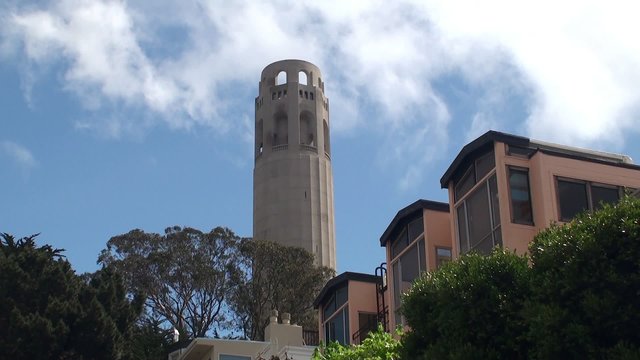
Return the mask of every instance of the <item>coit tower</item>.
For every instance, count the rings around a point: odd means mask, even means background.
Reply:
[[[255,100],[255,145],[253,234],[254,239],[269,240],[285,245],[302,247],[315,255],[316,264],[336,268],[334,211],[329,119],[329,101],[324,95],[324,85],[319,68],[309,62],[298,60],[283,60],[268,65],[262,72],[259,84],[259,93]]]

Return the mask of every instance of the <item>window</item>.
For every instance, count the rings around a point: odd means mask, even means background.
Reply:
[[[509,183],[511,206],[511,221],[515,223],[533,225],[533,218],[528,171],[527,169],[523,169],[509,168]]]
[[[347,286],[343,286],[336,291],[332,296],[328,302],[323,306],[323,319],[326,320],[338,309],[347,302],[348,295],[348,291]]]
[[[219,356],[219,360],[251,360],[251,357],[249,356],[242,356],[234,355],[220,354]]]
[[[493,150],[492,150],[478,157],[465,171],[458,181],[457,180],[454,189],[455,197],[455,201],[459,200],[481,180],[495,167],[495,158]]]
[[[445,263],[451,261],[452,259],[452,252],[451,248],[441,247],[436,247],[436,267],[438,268]]]
[[[474,251],[484,254],[490,253],[493,247],[502,245],[498,197],[496,177],[495,173],[491,178],[476,188],[476,190],[457,206],[458,239],[461,253],[465,253],[469,251]]]
[[[403,324],[403,319],[400,313],[401,297],[411,286],[414,280],[424,271],[426,271],[426,263],[424,238],[420,237],[418,241],[413,243],[404,253],[400,255],[398,259],[392,264],[394,292],[394,308],[396,325]]]
[[[586,210],[598,210],[606,203],[615,203],[620,199],[621,187],[609,185],[598,184],[594,184],[590,182],[570,179],[557,178],[557,188],[560,218],[561,221],[569,221],[574,218],[577,214]]]
[[[346,305],[324,324],[325,338],[325,343],[329,343],[335,341],[343,345],[349,345],[349,321],[348,310]]]
[[[531,148],[508,145],[507,148],[507,155],[518,157],[528,158],[537,150]]]

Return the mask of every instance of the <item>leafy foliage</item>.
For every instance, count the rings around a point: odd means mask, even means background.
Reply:
[[[359,345],[346,346],[334,341],[326,346],[321,346],[314,351],[313,360],[359,360],[363,359],[378,360],[389,360],[398,359],[400,355],[401,343],[389,333],[385,332],[380,325],[377,330],[369,333],[367,338]],[[397,331],[397,336],[401,336],[401,332]]]
[[[166,229],[164,235],[135,230],[111,238],[99,258],[99,263],[111,266],[124,275],[128,290],[146,294],[146,304],[147,313],[160,318],[179,330],[181,339],[200,337],[206,336],[213,326],[224,327],[227,317],[224,311],[225,299],[233,287],[233,279],[238,278],[239,274],[237,246],[240,239],[230,229],[218,227],[207,233],[191,228],[172,227]]]
[[[470,358],[508,358],[513,359],[524,358],[526,354],[521,340],[526,328],[520,311],[526,298],[530,295],[529,284],[529,271],[526,259],[504,250],[497,249],[489,256],[471,254],[463,256],[458,260],[447,264],[437,271],[430,273],[417,280],[403,299],[403,312],[411,329],[403,338],[405,358],[463,359]]]
[[[532,341],[531,358],[640,358],[640,334],[637,330],[640,323],[640,200],[627,197],[615,206],[606,206],[598,212],[582,214],[566,226],[554,226],[538,235],[530,246],[533,277],[533,296],[529,305],[530,335]]]
[[[520,257],[498,249],[490,256],[468,255],[420,278],[403,299],[403,310],[411,329],[403,338],[404,356],[411,359],[424,358],[453,359],[501,358],[561,359],[565,358],[608,359],[640,359],[640,334],[637,330],[640,319],[640,199],[627,197],[615,206],[606,205],[599,211],[580,215],[570,223],[562,226],[553,226],[537,235],[530,245],[530,257]]]
[[[52,359],[130,359],[127,343],[133,324],[140,310],[141,302],[137,299],[132,302],[126,297],[122,279],[109,268],[105,268],[95,273],[83,277],[77,276],[61,254],[62,250],[53,248],[48,245],[37,247],[35,243],[36,235],[17,240],[8,234],[2,234],[0,244],[0,325],[0,354],[7,358]]]
[[[276,243],[260,240],[244,239],[240,246],[243,273],[233,290],[233,294],[230,300],[230,305],[236,314],[239,325],[242,329],[244,337],[253,340],[263,340],[265,328],[269,322],[270,313],[272,309],[290,313],[292,322],[313,329],[317,328],[317,315],[313,308],[313,301],[324,285],[335,273],[330,268],[314,266],[314,255],[301,248],[284,246]]]

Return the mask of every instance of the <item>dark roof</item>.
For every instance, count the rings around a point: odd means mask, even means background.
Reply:
[[[392,239],[396,233],[396,229],[401,228],[422,214],[422,210],[425,209],[444,212],[449,212],[449,203],[438,202],[429,200],[420,199],[400,210],[397,213],[380,238],[380,244],[382,247],[386,246],[387,242]]]
[[[325,298],[331,294],[338,288],[344,285],[349,281],[354,281],[374,283],[378,283],[380,280],[380,278],[374,275],[370,274],[351,272],[345,272],[329,280],[325,285],[319,294],[315,299],[313,304],[314,308],[319,308],[320,303],[324,302]]]
[[[530,139],[523,137],[490,130],[463,147],[440,180],[441,188],[447,188],[449,182],[457,170],[464,164],[466,165],[470,160],[470,156],[480,151],[484,152],[484,150],[496,141],[503,142],[514,146],[529,147]]]
[[[494,142],[498,141],[509,145],[533,149],[532,155],[537,151],[550,155],[578,160],[604,164],[633,169],[640,169],[640,166],[633,164],[628,156],[591,150],[534,140],[524,137],[490,130],[463,147],[454,160],[445,172],[440,181],[442,188],[447,188],[449,183],[454,177],[458,171],[466,169],[476,158],[493,148]]]

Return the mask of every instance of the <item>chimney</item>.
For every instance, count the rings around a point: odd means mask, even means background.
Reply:
[[[278,323],[278,311],[274,309],[274,310],[271,311],[270,322],[271,324]],[[284,318],[284,313],[283,316]]]
[[[282,324],[289,325],[290,323],[291,316],[290,313],[283,313],[281,318],[282,322]]]

